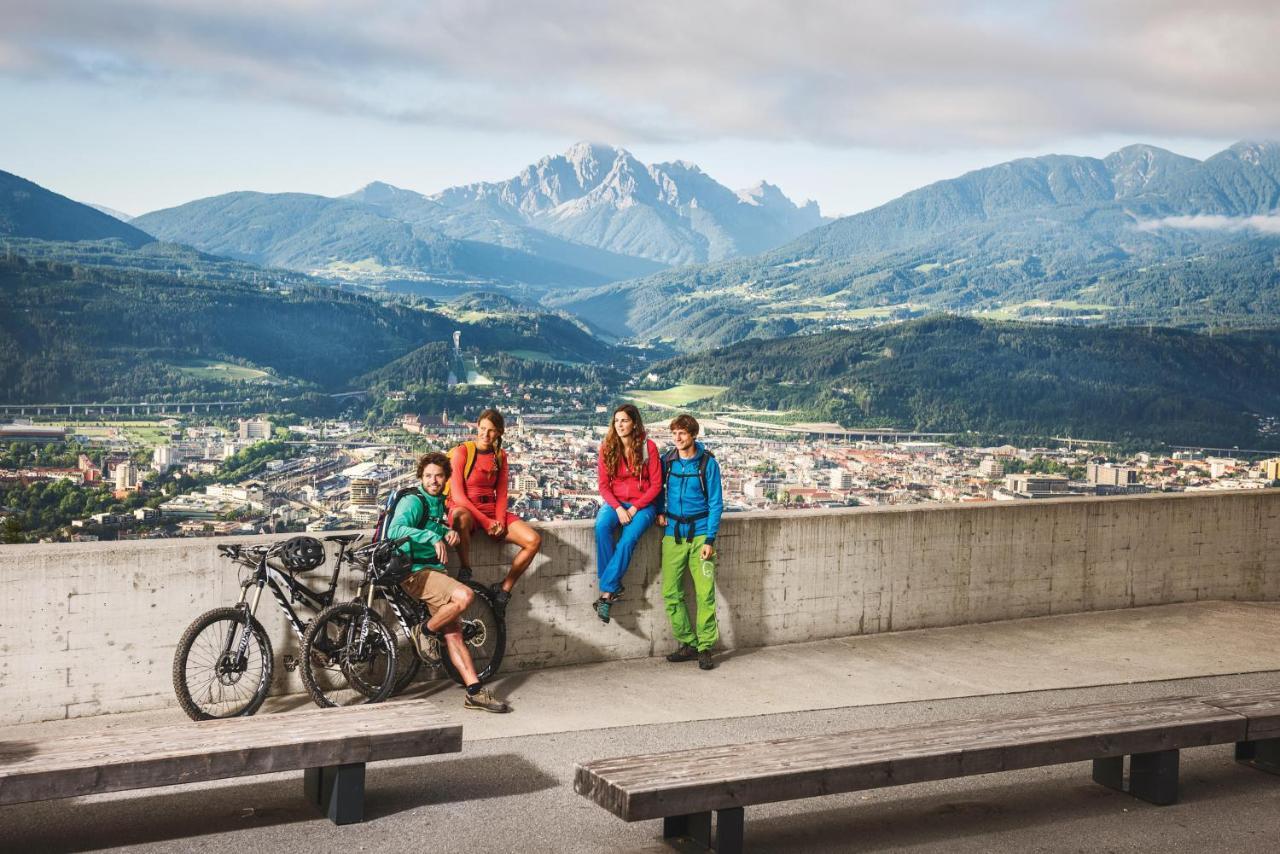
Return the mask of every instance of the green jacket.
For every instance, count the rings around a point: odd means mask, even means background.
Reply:
[[[387,537],[394,540],[409,535],[410,541],[401,546],[401,551],[412,559],[414,572],[426,569],[443,570],[443,565],[436,559],[435,544],[443,540],[450,529],[447,522],[445,500],[443,496],[430,496],[420,486],[417,492],[400,500],[387,530]]]

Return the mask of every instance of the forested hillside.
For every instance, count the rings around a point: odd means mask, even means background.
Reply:
[[[574,361],[608,360],[612,348],[563,318],[530,311],[460,317],[409,305],[375,300],[287,274],[280,280],[270,271],[233,265],[229,271],[217,264],[158,271],[127,265],[114,253],[117,265],[93,266],[48,258],[0,257],[0,296],[7,310],[0,312],[0,400],[19,402],[131,399],[243,391],[248,386],[277,383],[343,391],[353,379],[385,366],[429,343],[448,341],[455,330],[461,330],[468,347],[483,353],[520,349]]]
[[[1280,417],[1280,329],[1210,335],[1172,329],[1066,327],[1058,325],[986,321],[954,316],[936,316],[872,329],[749,342],[665,362],[651,369],[667,383],[684,382],[728,386],[722,400],[767,409],[792,410],[853,426],[886,426],[927,431],[999,433],[1009,435],[1062,435],[1098,439],[1131,439],[1280,448],[1274,425]]]
[[[107,214],[67,198],[11,173],[0,171],[0,237],[30,238],[43,240],[68,241],[117,239],[133,248],[155,241],[154,237]]]

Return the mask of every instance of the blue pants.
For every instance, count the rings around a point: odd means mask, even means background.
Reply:
[[[655,506],[651,505],[639,510],[627,525],[622,525],[614,508],[605,503],[596,516],[595,529],[597,560],[597,571],[601,593],[617,594],[620,590],[622,577],[626,573],[634,550],[641,537],[654,521],[657,515]],[[622,530],[621,536],[615,546],[614,535],[618,528]],[[631,508],[627,503],[622,506]]]

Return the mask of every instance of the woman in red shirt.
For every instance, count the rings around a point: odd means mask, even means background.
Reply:
[[[656,499],[662,487],[661,463],[656,445],[648,439],[639,411],[632,404],[623,404],[614,411],[610,427],[600,447],[598,462],[598,488],[604,503],[597,515],[595,527],[598,577],[601,595],[594,605],[597,614],[604,623],[609,623],[611,607],[623,590],[621,581],[628,568],[635,547],[643,533],[654,522],[657,512]],[[615,546],[614,536],[620,527],[621,535]]]
[[[454,448],[450,454],[452,471],[447,499],[450,525],[459,535],[458,551],[461,564],[460,581],[470,577],[470,544],[472,533],[479,528],[493,539],[513,544],[520,548],[505,579],[492,585],[495,607],[504,611],[514,584],[529,566],[541,547],[541,535],[530,526],[508,511],[508,467],[506,455],[501,446],[505,425],[502,415],[495,408],[483,411],[477,422],[476,438]],[[474,457],[469,468],[468,457]]]

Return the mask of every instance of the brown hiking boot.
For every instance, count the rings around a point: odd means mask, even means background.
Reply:
[[[495,713],[504,713],[509,712],[510,708],[506,702],[495,698],[488,689],[482,688],[474,694],[467,693],[464,703],[464,708],[482,710]]]
[[[425,624],[417,624],[411,628],[410,635],[420,660],[430,664],[439,664],[442,654],[440,638],[425,628]]]
[[[698,654],[698,658],[699,668],[705,671],[714,669],[716,666],[712,658],[712,653],[708,650],[704,650]]]
[[[689,661],[693,660],[698,657],[698,650],[687,644],[683,644],[675,651],[667,655],[666,660],[673,663]]]

